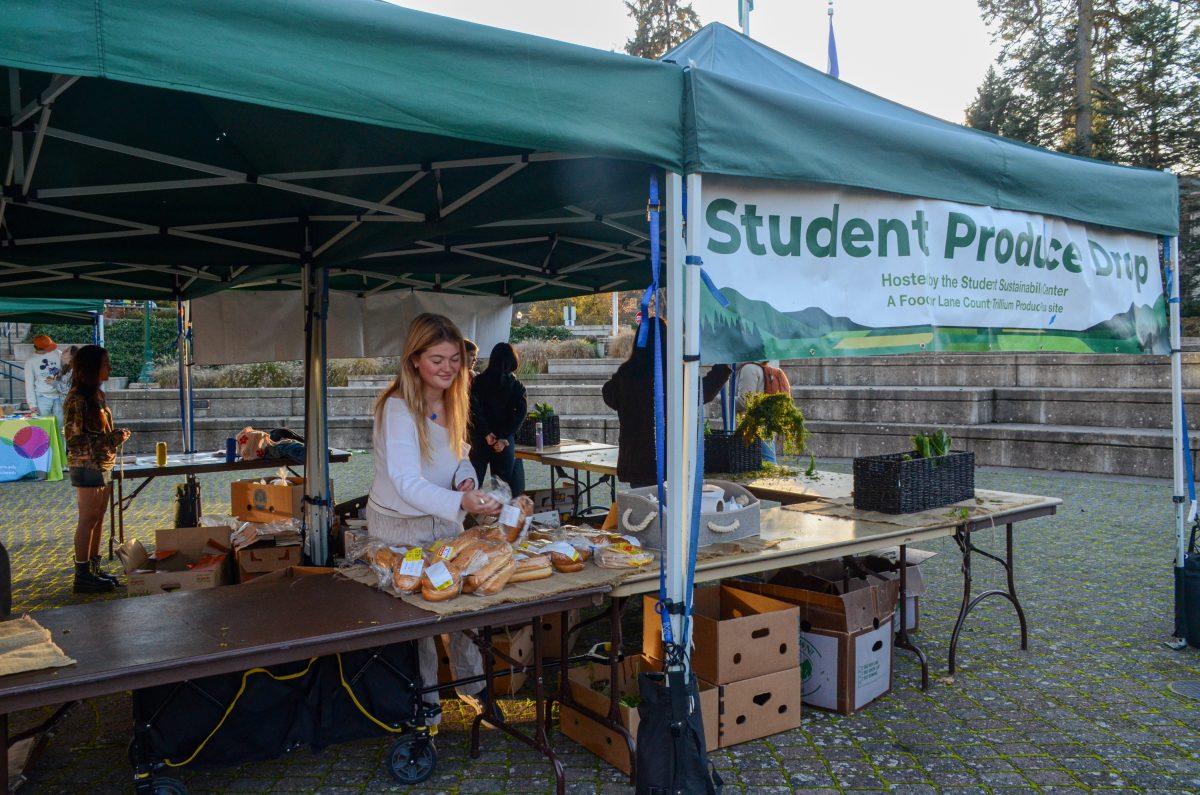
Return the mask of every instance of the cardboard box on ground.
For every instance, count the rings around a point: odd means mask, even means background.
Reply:
[[[784,602],[723,586],[698,588],[694,591],[692,632],[694,645],[691,661],[692,669],[698,678],[714,684],[725,684],[797,667],[796,639],[799,621],[797,609]],[[654,659],[664,659],[660,619],[656,610],[657,597],[647,596],[643,602],[643,652]]]
[[[560,708],[560,728],[564,734],[626,774],[630,771],[630,750],[621,734],[597,721],[581,710],[563,704]],[[617,692],[623,702],[619,706],[619,720],[635,742],[640,721],[637,705],[639,692],[638,673],[662,671],[662,663],[643,654],[622,659],[618,669]],[[598,715],[608,716],[610,703],[609,688],[610,669],[606,664],[589,663],[569,670],[568,678],[573,703]],[[699,682],[701,715],[704,728],[707,751],[718,749],[720,697],[718,687],[705,682]]]
[[[229,554],[231,529],[227,526],[159,529],[155,531],[155,554],[152,558],[138,539],[131,539],[115,550],[126,572],[127,587],[126,592],[129,596],[197,590],[227,584],[233,581]]]
[[[938,553],[909,548],[906,553],[906,590],[907,596],[905,600],[906,626],[909,632],[918,632],[920,627],[920,599],[928,591],[920,565]],[[855,559],[869,570],[876,572],[889,579],[899,579],[897,547],[874,554],[860,556]],[[897,605],[895,626],[899,628],[900,611]]]
[[[735,582],[736,588],[796,605],[799,610],[799,655],[802,679],[802,701],[808,706],[850,714],[889,692],[891,688],[894,617],[899,591],[898,580],[853,578],[844,578],[841,564],[833,561],[800,569],[782,569],[767,583]]]
[[[508,656],[523,666],[533,664],[533,627],[529,623],[515,627],[493,629],[492,640],[497,651]],[[526,673],[520,672],[510,674],[506,673],[512,668],[509,662],[497,656],[494,661],[493,672],[500,675],[493,680],[492,693],[496,696],[506,696],[516,694],[526,681]],[[449,639],[447,635],[437,635],[436,642],[439,656],[438,679],[444,690],[456,677],[448,652]],[[447,691],[444,695],[453,695]]]
[[[702,684],[716,683],[719,708],[716,746],[727,747],[798,727],[801,721],[801,669],[797,646],[799,631],[799,612],[796,607],[767,596],[721,585],[696,589],[693,607],[693,640],[692,669]],[[643,601],[643,652],[655,661],[663,658],[660,621],[653,596]]]

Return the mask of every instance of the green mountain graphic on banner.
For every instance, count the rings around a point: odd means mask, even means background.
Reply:
[[[871,328],[844,317],[833,316],[817,306],[784,313],[765,301],[749,299],[731,287],[720,289],[730,306],[722,308],[711,295],[705,294],[701,301],[702,357],[706,363],[793,359],[834,356],[862,356],[916,353],[926,351],[965,352],[1001,351],[1006,352],[1151,353],[1164,354],[1169,352],[1165,299],[1160,295],[1154,305],[1132,303],[1129,309],[1082,331],[976,327],[920,326]]]

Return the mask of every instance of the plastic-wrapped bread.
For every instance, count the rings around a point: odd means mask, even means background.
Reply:
[[[585,562],[591,554],[585,550],[581,550],[566,541],[558,541],[543,547],[541,552],[548,555],[553,566],[557,571],[567,573],[576,572],[582,570]]]
[[[511,583],[523,582],[541,579],[552,576],[555,570],[548,555],[541,554],[533,555],[527,555],[521,553],[513,556],[517,567],[509,581]]]
[[[489,596],[500,592],[510,581],[517,568],[517,563],[510,557],[506,563],[477,584],[472,593],[479,596]]]
[[[392,588],[402,593],[415,593],[421,589],[421,576],[424,571],[426,563],[426,553],[419,546],[410,549],[392,563]]]
[[[473,593],[480,585],[513,560],[513,553],[511,547],[504,541],[487,541],[481,542],[482,546],[477,554],[483,556],[485,562],[480,566],[475,566],[469,571],[462,569],[464,573],[464,584],[463,588],[465,593]]]
[[[393,576],[393,568],[396,562],[408,551],[406,547],[380,544],[366,553],[365,558],[368,565],[377,575],[380,586],[386,588],[392,584]]]
[[[597,565],[603,568],[618,569],[635,568],[649,564],[654,560],[654,555],[638,545],[623,540],[597,548],[594,558]]]
[[[437,560],[426,567],[421,576],[421,583],[420,588],[423,598],[429,601],[445,601],[455,598],[461,593],[462,585],[461,575],[453,565],[441,560]]]

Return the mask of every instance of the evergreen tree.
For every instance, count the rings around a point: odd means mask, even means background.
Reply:
[[[698,31],[701,27],[699,19],[690,2],[678,0],[624,0],[628,15],[632,18],[635,24],[634,36],[626,41],[625,50],[628,54],[649,59],[657,59]]]
[[[1200,75],[1200,4],[1192,0],[978,0],[983,16],[1001,47],[996,71],[988,74],[966,116],[970,125],[1050,148],[1134,165],[1190,171],[1200,167]]]

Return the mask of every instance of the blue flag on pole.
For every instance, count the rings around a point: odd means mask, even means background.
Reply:
[[[745,30],[748,15],[754,8],[754,0],[738,0],[738,21],[740,26]]]
[[[839,78],[839,70],[832,14],[831,8],[829,13],[828,34],[828,51],[827,74],[835,78]]]

